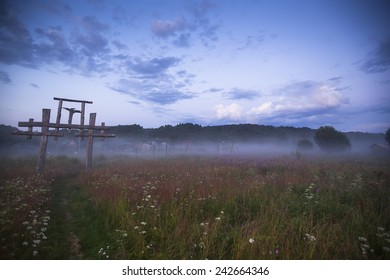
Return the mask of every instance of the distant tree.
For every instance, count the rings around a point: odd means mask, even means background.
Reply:
[[[313,144],[310,140],[306,139],[300,139],[297,144],[297,149],[300,151],[305,152],[309,151],[313,149]]]
[[[339,152],[344,151],[350,148],[351,145],[349,140],[347,136],[341,132],[337,131],[334,127],[330,126],[321,126],[320,128],[316,130],[314,138],[318,146],[324,151],[329,153],[332,152]]]
[[[385,136],[385,138],[388,144],[390,145],[390,128],[389,128],[386,133]]]

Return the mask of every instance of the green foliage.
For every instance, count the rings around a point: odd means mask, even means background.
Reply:
[[[351,145],[349,140],[347,136],[341,132],[337,131],[334,127],[330,126],[321,126],[320,128],[316,130],[314,138],[315,138],[315,141],[323,151],[330,153],[333,152],[339,152],[344,151],[349,149]]]

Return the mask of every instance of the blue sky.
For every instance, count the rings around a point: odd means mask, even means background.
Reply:
[[[390,124],[390,1],[380,0],[305,0],[190,0],[186,1],[154,0],[133,1],[79,0],[75,1],[47,0],[7,0],[0,3],[0,123],[17,126],[18,121],[26,121],[30,118],[41,119],[41,108],[52,108],[52,121],[58,104],[52,97],[60,97],[93,101],[87,105],[87,112],[97,112],[97,121],[111,125],[136,123],[146,128],[189,122],[205,125],[244,123],[317,128],[322,125],[331,125],[342,131],[385,132]]]

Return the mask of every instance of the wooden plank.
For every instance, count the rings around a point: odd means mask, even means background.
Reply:
[[[38,154],[37,171],[42,174],[45,164],[46,156],[46,152],[48,140],[48,136],[46,135],[48,132],[48,128],[47,124],[49,123],[50,119],[50,109],[43,109],[42,112],[42,123],[47,125],[43,125],[41,129],[41,133],[43,134],[41,137],[39,155]]]
[[[94,126],[92,127],[88,125],[71,124],[72,125],[66,124],[61,124],[57,125],[56,123],[49,123],[45,124],[42,122],[19,122],[18,125],[20,127],[29,127],[33,126],[34,127],[41,127],[44,125],[50,128],[65,128],[70,129],[68,128],[81,129],[89,129],[104,130],[108,130],[112,128],[109,126]]]
[[[32,136],[40,136],[45,135],[51,137],[62,137],[65,135],[61,133],[54,133],[56,132],[51,133],[51,132],[44,134],[41,132],[29,132],[19,131],[17,132],[10,133],[13,135],[24,135],[29,136],[28,139],[31,139]]]
[[[88,134],[90,134],[90,136],[88,136],[87,151],[86,169],[87,171],[91,169],[92,167],[92,161],[93,145],[93,141],[94,137],[91,135],[94,133],[94,129],[92,128],[88,130]],[[89,125],[90,127],[94,127],[95,126],[96,118],[96,113],[90,113]]]
[[[54,97],[53,99],[56,100],[60,100],[68,102],[72,102],[85,103],[91,104],[93,103],[92,101],[78,100],[63,98]]]

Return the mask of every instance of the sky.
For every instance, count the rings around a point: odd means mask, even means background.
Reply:
[[[55,121],[58,104],[53,97],[92,101],[86,108],[86,113],[97,112],[97,123],[104,122],[108,125],[138,124],[146,128],[151,128],[182,123],[196,123],[204,126],[247,123],[265,125],[319,128],[324,125],[330,125],[341,131],[385,132],[390,126],[390,0],[155,0],[71,0],[1,0],[0,5],[0,123],[17,127],[19,121],[41,120],[42,108],[52,109],[51,122]],[[64,102],[64,107],[81,107],[76,103]],[[63,110],[61,122],[67,123],[67,112]],[[79,121],[79,114],[75,114],[74,122]]]

